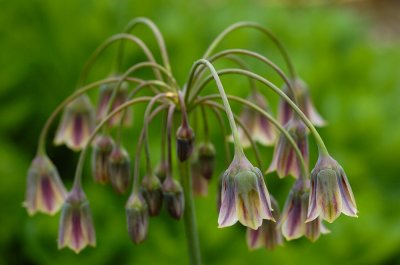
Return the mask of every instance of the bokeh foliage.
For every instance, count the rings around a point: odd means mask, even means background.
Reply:
[[[21,205],[24,197],[26,171],[35,153],[36,143],[40,130],[49,114],[63,98],[73,91],[80,71],[91,52],[110,35],[119,32],[130,19],[139,16],[147,16],[158,24],[166,39],[176,77],[183,84],[193,61],[200,57],[214,36],[231,23],[241,20],[252,20],[262,23],[276,32],[286,45],[302,78],[309,84],[317,108],[329,122],[329,126],[320,130],[332,155],[340,162],[348,174],[360,211],[358,219],[342,217],[328,228],[333,232],[313,244],[304,239],[291,242],[273,252],[264,250],[248,252],[244,236],[245,229],[239,225],[225,229],[217,229],[217,213],[215,209],[216,183],[211,184],[209,197],[196,199],[199,232],[204,264],[400,264],[400,162],[400,117],[399,113],[400,87],[400,40],[385,42],[377,38],[371,38],[370,29],[373,22],[361,14],[338,6],[298,7],[271,6],[260,1],[237,0],[233,1],[85,1],[22,0],[16,1],[0,1],[0,147],[0,200],[1,204],[0,231],[0,264],[187,264],[188,260],[182,223],[171,220],[166,214],[151,220],[149,238],[143,245],[132,245],[127,235],[124,212],[125,196],[119,197],[108,187],[93,185],[89,171],[85,176],[85,185],[94,215],[98,245],[95,249],[90,248],[77,255],[68,250],[58,251],[56,243],[58,218],[39,215],[30,219]],[[227,39],[221,47],[247,47],[263,53],[284,66],[275,48],[256,32],[239,32]],[[77,156],[65,148],[53,148],[49,139],[49,154],[57,165],[66,184],[70,187]],[[270,191],[279,198],[281,206],[293,180],[285,180],[282,185],[272,173],[266,177]],[[91,81],[108,75],[115,54],[113,50],[104,54],[91,75]],[[221,135],[215,121],[211,119],[212,138],[217,146],[219,162],[217,172],[222,172],[225,168]],[[230,93],[246,96],[243,78],[224,78],[223,83]],[[125,133],[126,145],[134,151],[135,137],[129,136],[133,129],[135,136],[140,128],[142,111],[136,111],[134,128]],[[137,48],[129,48],[125,65],[144,59]],[[280,85],[280,80],[255,63],[256,71],[270,77]],[[159,156],[159,144],[155,140],[151,146],[155,164]],[[263,148],[264,168],[271,160],[271,149]],[[148,31],[140,28],[137,33],[149,42],[153,40]],[[157,123],[151,127],[151,137],[157,139]],[[266,92],[271,97],[272,105],[276,105],[276,97]]]

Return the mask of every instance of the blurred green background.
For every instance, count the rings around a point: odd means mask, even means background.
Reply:
[[[62,99],[72,92],[85,62],[93,50],[106,38],[122,30],[129,20],[138,16],[146,16],[154,20],[166,38],[174,72],[180,85],[184,83],[192,63],[201,56],[212,39],[229,24],[242,20],[256,21],[272,29],[286,45],[301,77],[308,83],[317,108],[330,124],[320,131],[331,153],[345,169],[353,188],[360,214],[358,219],[341,216],[335,223],[327,225],[333,233],[321,237],[315,244],[303,239],[289,242],[274,251],[260,250],[249,252],[244,237],[245,229],[239,225],[224,229],[217,229],[217,213],[215,208],[216,188],[215,177],[208,197],[196,199],[199,234],[204,264],[400,264],[400,76],[400,6],[397,1],[360,1],[335,4],[325,1],[300,2],[277,2],[236,0],[178,1],[93,1],[55,1],[51,0],[11,1],[0,0],[0,210],[0,264],[188,264],[188,259],[182,222],[173,221],[163,212],[160,218],[151,219],[148,239],[144,244],[136,246],[131,243],[126,232],[124,206],[127,196],[117,196],[110,187],[94,185],[87,169],[85,185],[94,216],[97,235],[97,248],[86,248],[79,256],[66,249],[58,251],[56,242],[59,216],[49,217],[40,214],[30,218],[21,206],[24,196],[27,169],[34,155],[40,130],[50,113]],[[285,69],[283,62],[275,47],[257,32],[240,31],[227,39],[221,47],[247,47],[269,56]],[[63,147],[53,148],[49,139],[49,154],[58,167],[67,186],[71,186],[77,155]],[[278,181],[277,177],[272,174],[266,177],[270,192],[277,196],[281,206],[293,180]],[[112,49],[99,60],[91,74],[90,80],[100,79],[108,74],[116,51]],[[225,167],[220,133],[215,121],[211,119],[212,140],[216,143],[219,161],[217,172],[222,172]],[[225,85],[230,93],[246,96],[245,79],[235,78],[222,78]],[[125,132],[126,145],[132,152],[135,144],[135,136],[142,125],[140,118],[144,111],[136,111],[134,128]],[[126,66],[144,59],[140,51],[131,45],[127,50]],[[150,33],[141,27],[135,33],[152,43],[149,47],[157,51]],[[260,65],[254,64],[256,71],[269,76],[281,86],[280,80]],[[271,160],[271,148],[262,148],[264,169]],[[159,155],[159,141],[151,141],[155,164]],[[152,127],[151,137],[157,139],[157,124]],[[271,94],[272,107],[276,105],[276,97]],[[315,162],[315,147],[311,162]],[[239,106],[233,105],[236,112]]]

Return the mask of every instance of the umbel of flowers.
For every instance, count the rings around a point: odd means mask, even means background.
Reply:
[[[191,264],[201,264],[201,260],[197,233],[194,194],[207,195],[209,182],[218,181],[220,188],[218,192],[219,217],[214,223],[222,228],[234,225],[238,222],[247,227],[247,241],[250,249],[262,247],[272,249],[283,243],[283,239],[292,240],[304,236],[313,241],[328,232],[322,221],[334,222],[341,213],[353,217],[357,217],[357,208],[351,187],[342,167],[330,155],[314,125],[320,126],[325,123],[314,107],[307,86],[298,76],[284,46],[270,30],[257,23],[243,22],[233,24],[216,37],[203,56],[193,64],[185,84],[179,86],[174,77],[163,37],[156,25],[148,18],[136,18],[129,23],[123,32],[112,36],[97,48],[82,71],[76,90],[55,108],[40,133],[37,153],[28,171],[26,195],[24,204],[30,216],[39,212],[53,215],[61,210],[58,243],[59,248],[68,247],[78,253],[88,245],[96,246],[95,220],[92,216],[89,203],[90,195],[84,192],[84,186],[91,185],[90,178],[82,179],[84,166],[88,152],[92,151],[91,162],[93,182],[105,185],[110,184],[121,197],[130,191],[125,207],[127,232],[134,243],[143,243],[149,231],[149,218],[156,218],[164,208],[175,220],[183,220]],[[215,52],[220,42],[228,36],[241,29],[255,30],[272,40],[285,60],[288,74],[264,55],[245,49],[229,49]],[[68,192],[56,167],[47,154],[45,145],[51,124],[63,113],[54,141],[57,145],[64,144],[72,150],[80,152],[73,185]],[[113,44],[117,44],[116,68],[111,69],[111,75],[87,85],[86,81],[94,61]],[[268,190],[265,175],[274,170],[279,177],[267,180],[274,181],[292,175],[294,184],[280,213],[278,201],[273,198],[274,190]],[[242,98],[234,95],[227,91],[220,79],[221,75],[231,76],[239,75],[249,79],[249,98]],[[148,103],[143,119],[134,121],[135,129],[142,127],[133,152],[121,137],[121,130],[132,130],[132,112],[139,103]],[[220,126],[219,131],[225,142],[225,150],[228,163],[219,155],[209,134],[208,115],[214,114]],[[147,26],[154,35],[158,45],[162,62],[156,61],[153,53],[141,38],[131,33],[139,25]],[[256,60],[277,73],[282,81],[282,89],[263,76],[254,73],[246,63],[248,59]],[[158,135],[161,142],[161,149],[149,150],[149,140],[148,127],[158,115],[163,118]],[[125,68],[125,44],[137,44],[146,58]],[[313,170],[309,171],[308,137],[313,137],[319,151],[319,157]],[[270,90],[278,96],[280,101],[277,118],[270,111],[264,90]],[[274,155],[270,162],[258,154],[259,146],[274,146]],[[247,157],[243,148],[251,148],[256,152],[257,167]],[[243,105],[243,112],[238,116],[231,111],[230,101]],[[227,60],[233,64],[232,68],[215,69],[214,62]],[[226,169],[219,180],[215,176],[215,165],[226,165]],[[94,105],[86,93],[97,89],[99,97]],[[144,77],[136,71],[147,68],[153,72],[154,77]],[[203,88],[211,82],[218,93],[208,94]],[[224,115],[230,126],[230,132],[225,127]],[[234,152],[232,157],[229,142],[233,142]],[[144,162],[146,172],[140,172],[140,166]],[[204,133],[197,134],[200,126],[204,129]],[[160,161],[154,161],[153,157],[161,157]],[[151,155],[157,150],[162,154]],[[143,148],[145,160],[141,160]],[[135,158],[132,164],[130,155]]]

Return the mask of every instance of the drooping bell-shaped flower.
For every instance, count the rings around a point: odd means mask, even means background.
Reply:
[[[129,197],[125,207],[126,209],[127,226],[129,235],[131,239],[134,243],[138,244],[142,242],[146,239],[148,231],[148,222],[149,216],[148,207],[145,200],[139,195],[133,194]]]
[[[54,215],[61,207],[66,197],[67,193],[56,168],[47,155],[37,155],[32,162],[27,175],[27,184],[25,200],[23,204],[26,208],[30,216],[38,212],[42,212],[47,214]]]
[[[147,203],[149,210],[149,214],[152,216],[157,216],[160,212],[162,205],[163,198],[162,187],[161,183],[158,177],[154,175],[146,175],[143,179],[141,188],[142,194]]]
[[[108,83],[110,84],[105,84],[100,87],[99,103],[98,104],[96,116],[97,120],[100,121],[104,119],[107,115],[106,111],[110,102],[113,91],[117,88],[117,83]],[[125,82],[123,82],[117,91],[111,107],[108,112],[109,113],[116,109],[128,100],[129,95],[128,84]],[[132,108],[128,108],[123,111],[115,115],[110,119],[108,124],[111,126],[118,126],[123,118],[123,125],[130,126],[132,122]]]
[[[165,204],[168,212],[173,218],[178,220],[182,217],[184,209],[184,203],[183,190],[181,184],[177,181],[171,177],[167,177],[163,183],[162,187]]]
[[[274,220],[269,194],[265,184],[261,171],[250,163],[244,155],[236,156],[231,164],[222,177],[221,204],[218,221],[219,227],[225,227],[233,225],[238,221],[244,225],[254,230],[261,226],[263,219]]]
[[[305,191],[302,183],[302,180],[298,180],[295,184],[290,193],[285,203],[285,206],[280,220],[279,225],[282,229],[282,234],[287,240],[291,240],[299,238],[305,236],[312,241],[314,241],[318,239],[321,233],[325,234],[329,232],[323,225],[321,219],[317,218],[311,222],[306,223],[307,212],[308,206],[308,199],[309,193]]]
[[[198,146],[198,168],[201,176],[208,180],[210,180],[213,174],[215,165],[215,156],[216,154],[214,146],[211,142],[206,142],[204,143],[200,143]]]
[[[207,196],[208,192],[208,180],[203,177],[200,166],[199,158],[200,157],[196,155],[196,157],[193,157],[191,161],[192,185],[192,187],[194,195],[199,196]]]
[[[276,131],[274,126],[265,116],[254,110],[246,106],[245,106],[242,111],[240,115],[240,120],[244,125],[249,132],[253,140],[261,144],[266,146],[273,145],[276,139]],[[256,91],[253,91],[248,98],[249,101],[255,104],[264,110],[270,112],[268,104],[264,96],[260,93]],[[250,147],[251,143],[242,128],[238,128],[239,137],[244,148]]]
[[[313,125],[318,126],[324,126],[326,122],[320,115],[315,108],[310,95],[309,90],[305,82],[298,78],[292,82],[293,90],[295,94],[297,101],[298,106],[303,113],[309,118]],[[294,112],[292,108],[285,100],[281,99],[279,106],[279,120],[282,125],[286,124],[293,116]],[[287,85],[285,85],[282,90],[288,95],[289,95],[292,100],[294,99]]]
[[[87,95],[82,95],[67,105],[64,111],[62,119],[60,124],[57,130],[56,135],[54,142],[57,145],[66,144],[71,150],[77,151],[83,148],[86,144],[95,126],[95,113],[92,105]]]
[[[291,175],[296,178],[298,178],[301,172],[301,166],[299,158],[296,154],[295,150],[285,135],[281,134],[279,138],[275,147],[272,161],[270,166],[267,172],[271,172],[276,171],[279,177],[282,178],[286,176]],[[287,123],[284,127],[288,132],[295,142],[300,150],[304,160],[306,164],[308,164],[309,156],[308,148],[308,144],[307,129],[303,123],[297,119],[293,118]]]
[[[307,222],[311,221],[320,216],[323,219],[331,223],[342,213],[352,217],[357,217],[357,209],[353,193],[345,173],[341,166],[333,158],[328,155],[320,155],[320,156],[315,167],[311,173],[311,188],[309,200],[309,204],[307,218]]]
[[[62,212],[60,222],[58,240],[58,249],[68,247],[77,253],[79,252],[88,245],[95,247],[96,243],[96,237],[91,212],[88,201],[85,194],[82,189],[78,187],[74,187],[68,195],[62,209]]]
[[[263,220],[262,225],[256,230],[251,229],[247,228],[246,238],[248,247],[252,250],[264,247],[273,250],[275,247],[283,244],[282,235],[280,230],[277,226],[277,223],[270,220]],[[274,210],[273,215],[276,220],[278,220],[280,215],[279,212],[279,208],[277,203],[275,199],[271,196],[271,203]]]
[[[115,191],[119,193],[125,193],[129,187],[131,178],[130,159],[129,155],[125,149],[121,145],[116,145],[109,156],[108,162],[109,172],[111,183]]]
[[[189,158],[193,151],[195,136],[193,130],[187,123],[183,123],[178,129],[176,134],[177,144],[177,155],[179,159],[181,162],[185,161]]]
[[[109,167],[108,163],[110,155],[114,147],[114,143],[113,139],[109,136],[103,135],[97,135],[94,141],[92,153],[92,161],[91,159],[92,167],[92,174],[95,181],[99,183],[104,184],[108,182],[110,177],[109,171]]]

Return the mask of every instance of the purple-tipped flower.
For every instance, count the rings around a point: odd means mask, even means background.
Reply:
[[[310,120],[315,126],[324,126],[326,122],[324,120],[316,110],[312,102],[307,85],[300,79],[296,79],[292,82],[292,86],[297,100],[298,106],[300,109]],[[284,100],[281,100],[279,106],[279,119],[281,124],[286,124],[293,116],[294,112],[290,105]],[[292,97],[291,93],[286,85],[283,87],[283,91],[293,100],[293,95]]]
[[[147,203],[149,210],[149,214],[152,216],[157,216],[160,212],[162,205],[163,198],[162,187],[161,183],[158,177],[154,175],[147,175],[143,178],[142,183],[142,192],[143,196]]]
[[[266,146],[273,145],[276,139],[276,131],[273,125],[265,116],[254,110],[248,107],[244,107],[240,116],[241,121],[249,132],[253,140],[261,144]],[[252,102],[264,110],[270,112],[269,109],[268,104],[264,96],[260,92],[253,91],[247,99]],[[250,147],[251,143],[242,129],[243,128],[238,128],[239,137],[240,137],[242,145],[245,148]]]
[[[353,193],[345,173],[341,166],[331,157],[328,155],[321,155],[319,158],[315,167],[311,173],[311,192],[309,200],[309,205],[307,217],[307,222],[314,220],[319,216],[323,219],[331,223],[342,213],[349,216],[357,217],[357,209]]]
[[[211,142],[205,142],[207,143],[203,143],[199,144],[198,149],[198,168],[201,176],[208,180],[210,180],[213,174],[215,165],[215,156],[216,154],[214,146]]]
[[[37,155],[32,162],[27,175],[27,184],[25,201],[23,204],[26,208],[30,216],[37,212],[41,212],[53,215],[58,211],[64,202],[67,193],[56,168],[54,165],[46,155]]]
[[[286,201],[284,209],[280,220],[279,225],[282,229],[282,233],[287,240],[291,240],[299,238],[305,236],[312,241],[316,241],[319,237],[321,233],[325,234],[329,232],[323,225],[321,219],[317,218],[311,222],[306,223],[307,212],[308,204],[308,192],[304,191],[301,180],[298,180],[295,184],[290,193]]]
[[[148,220],[149,218],[148,207],[145,200],[139,195],[132,194],[129,198],[126,204],[126,212],[128,232],[131,239],[134,243],[138,244],[145,240],[147,236],[148,228]]]
[[[115,146],[110,155],[108,161],[109,172],[111,183],[115,191],[119,193],[125,193],[129,187],[131,178],[130,163],[130,159],[128,154],[126,150],[121,146]]]
[[[301,172],[301,166],[300,161],[293,147],[285,135],[281,134],[275,147],[272,161],[270,166],[267,172],[271,172],[276,171],[279,177],[282,178],[286,176],[291,175],[296,178],[298,178]],[[284,127],[292,137],[295,142],[300,150],[305,161],[307,165],[308,163],[309,155],[308,148],[307,129],[304,124],[300,121],[296,119],[291,119]]]
[[[114,147],[114,143],[113,139],[109,136],[104,135],[100,135],[95,138],[93,146],[92,157],[92,174],[95,181],[99,183],[104,184],[108,182],[110,177],[109,171],[108,160],[112,151]]]
[[[65,108],[61,122],[58,128],[54,142],[57,145],[65,144],[71,149],[75,151],[82,149],[86,144],[95,126],[95,115],[93,107],[88,96],[83,95],[73,101]]]
[[[81,188],[73,188],[68,195],[63,207],[60,222],[58,240],[58,249],[68,247],[77,253],[79,252],[88,245],[95,247],[96,243],[96,239],[91,212],[88,201],[85,194]]]
[[[178,220],[182,217],[184,209],[184,203],[183,190],[181,184],[177,181],[170,177],[167,177],[163,183],[162,187],[165,204],[168,212],[173,218]]]
[[[247,228],[246,238],[248,247],[252,250],[257,249],[263,247],[273,250],[275,247],[283,244],[282,235],[280,230],[277,226],[277,223],[270,220],[263,220],[262,225],[256,230],[251,229]],[[273,214],[274,217],[277,221],[279,218],[279,208],[277,203],[273,197],[271,197],[271,201],[273,209],[274,209]]]
[[[189,158],[193,151],[194,142],[195,138],[195,135],[191,127],[187,124],[182,124],[178,129],[176,134],[177,144],[177,153],[178,157],[181,162],[185,161]]]
[[[264,181],[263,176],[259,169],[251,165],[251,164],[244,155],[235,157],[228,169],[224,173],[222,181],[221,204],[218,221],[219,227],[225,227],[233,225],[238,221],[244,225],[254,230],[261,226],[263,219],[274,220],[269,194]]]
[[[117,83],[112,83],[110,84],[105,84],[100,87],[99,103],[97,110],[97,120],[100,121],[104,119],[107,114],[106,112],[114,89],[116,89]],[[118,89],[111,107],[109,110],[109,113],[116,109],[128,100],[129,98],[128,84],[124,81]],[[123,125],[127,126],[131,126],[132,116],[132,112],[131,108],[129,108],[113,116],[109,121],[109,126],[117,126],[121,123],[121,118],[123,118]]]

